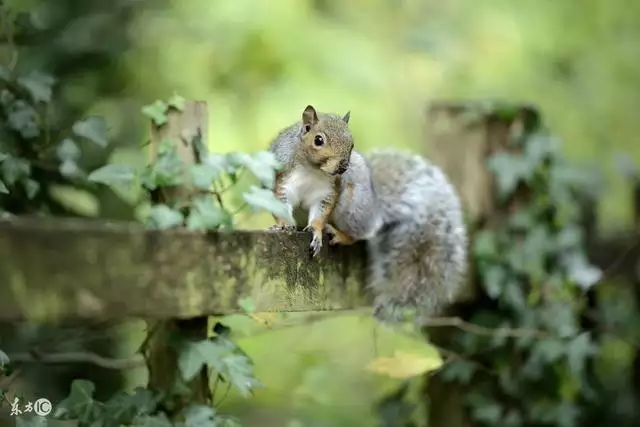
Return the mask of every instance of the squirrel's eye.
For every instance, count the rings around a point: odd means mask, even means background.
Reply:
[[[314,142],[315,146],[322,146],[324,143],[324,138],[320,135],[316,135],[314,139]]]

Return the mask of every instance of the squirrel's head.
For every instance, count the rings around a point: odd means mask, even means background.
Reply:
[[[313,106],[309,105],[304,110],[302,116],[302,131],[301,138],[306,157],[311,163],[327,174],[334,176],[341,175],[348,169],[350,158],[354,145],[353,138],[348,127],[350,112],[346,113],[343,117],[324,114],[318,115]]]

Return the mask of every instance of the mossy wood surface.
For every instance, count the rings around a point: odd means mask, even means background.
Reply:
[[[241,231],[230,233],[195,233],[184,230],[149,230],[137,224],[35,218],[0,220],[0,320],[30,319],[35,320],[51,320],[69,318],[113,319],[133,316],[147,318],[186,318],[204,315],[238,312],[237,299],[251,296],[258,311],[301,311],[346,309],[368,305],[369,301],[364,292],[365,252],[361,244],[351,248],[332,248],[326,242],[317,260],[310,260],[308,247],[311,236],[307,233],[280,233]]]

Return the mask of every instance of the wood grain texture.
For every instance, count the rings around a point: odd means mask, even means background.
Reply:
[[[348,248],[330,247],[327,241],[316,261],[309,258],[310,233],[289,233],[238,231],[231,233],[197,233],[184,230],[149,230],[137,224],[100,222],[63,219],[22,219],[0,220],[0,320],[58,320],[71,318],[112,319],[127,317],[158,318],[188,318],[202,315],[238,312],[237,300],[251,295],[259,311],[296,311],[345,309],[369,305],[369,299],[364,291],[365,265],[365,251],[363,245]]]

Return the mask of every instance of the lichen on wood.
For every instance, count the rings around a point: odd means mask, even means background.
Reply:
[[[296,311],[345,309],[365,306],[370,303],[364,290],[365,252],[362,244],[351,248],[330,247],[326,243],[319,258],[311,261],[308,250],[310,235],[302,232],[290,233],[246,231],[200,233],[183,230],[151,230],[134,223],[107,223],[67,219],[18,218],[0,221],[0,320],[59,320],[72,318],[101,319],[115,319],[127,317],[158,318],[186,318],[202,315],[238,312],[237,299],[251,296],[259,311]]]

